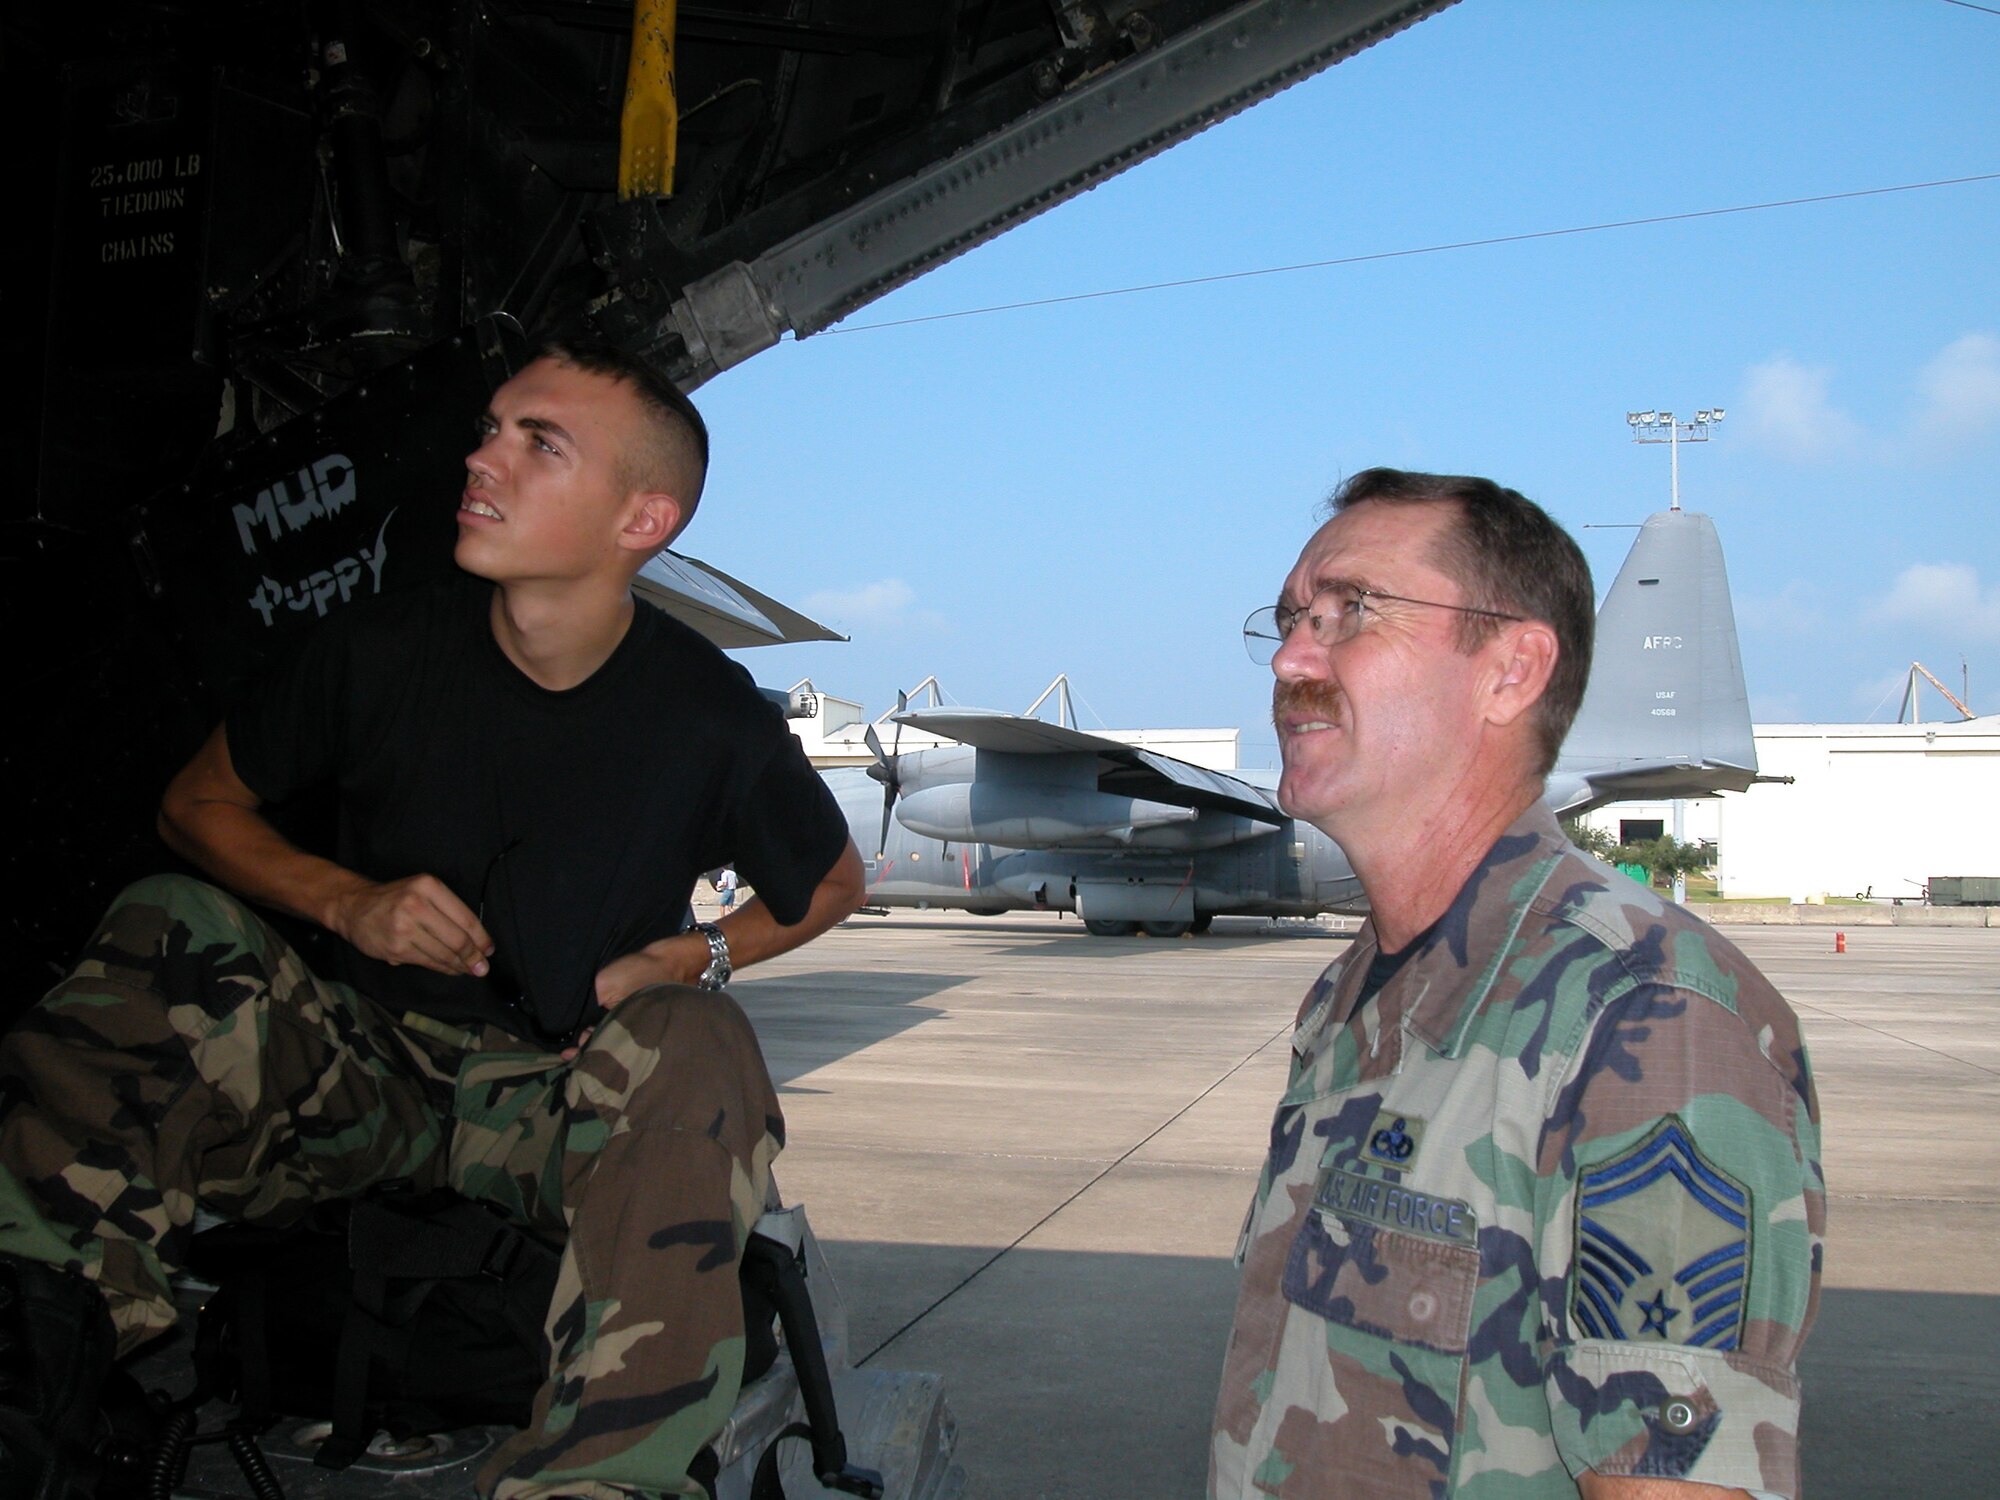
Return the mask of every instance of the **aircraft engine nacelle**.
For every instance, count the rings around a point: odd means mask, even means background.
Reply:
[[[1196,809],[1073,787],[1012,785],[975,782],[932,787],[906,795],[896,804],[896,818],[915,834],[949,842],[986,843],[1008,848],[1037,849],[1089,842],[1126,842],[1137,831],[1191,821],[1198,816]]]

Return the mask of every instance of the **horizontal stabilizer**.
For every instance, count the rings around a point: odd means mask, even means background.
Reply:
[[[993,753],[1027,755],[1094,754],[1099,757],[1098,789],[1108,793],[1236,814],[1274,825],[1284,820],[1273,794],[1221,772],[1035,718],[984,709],[916,710],[895,715],[895,721]]]

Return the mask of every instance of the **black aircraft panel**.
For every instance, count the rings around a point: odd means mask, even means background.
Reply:
[[[13,143],[10,232],[0,244],[0,345],[31,441],[0,492],[0,593],[18,652],[17,720],[28,725],[0,753],[26,823],[0,861],[10,889],[35,892],[8,915],[10,995],[66,961],[121,873],[159,862],[151,813],[166,779],[276,632],[375,585],[386,496],[405,494],[386,539],[392,572],[444,550],[407,505],[449,502],[494,329],[603,335],[689,389],[790,333],[807,336],[931,267],[1448,4],[1449,0],[717,0],[680,6],[674,58],[679,149],[671,197],[618,198],[619,134],[632,16],[629,0],[111,0],[61,5],[28,2],[0,19],[0,119]]]

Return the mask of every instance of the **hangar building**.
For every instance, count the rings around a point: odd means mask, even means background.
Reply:
[[[1769,897],[1805,902],[1837,897],[1921,901],[1932,876],[2000,876],[2000,714],[1962,721],[1909,724],[1773,724],[1754,729],[1759,771],[1765,777],[1790,777],[1790,784],[1766,783],[1741,793],[1687,803],[1683,838],[1718,842],[1717,893],[1726,898]],[[1598,809],[1585,820],[1621,839],[1673,831],[1670,803],[1626,803]]]

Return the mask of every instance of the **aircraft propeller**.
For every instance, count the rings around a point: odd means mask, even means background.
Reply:
[[[902,726],[899,717],[889,750],[885,752],[878,734],[872,724],[865,729],[864,739],[876,759],[875,763],[866,768],[866,774],[882,783],[885,787],[881,826],[876,848],[877,855],[885,853],[894,802],[900,793],[901,786],[898,751]],[[897,697],[897,712],[899,716],[907,710],[907,694],[899,690]]]

